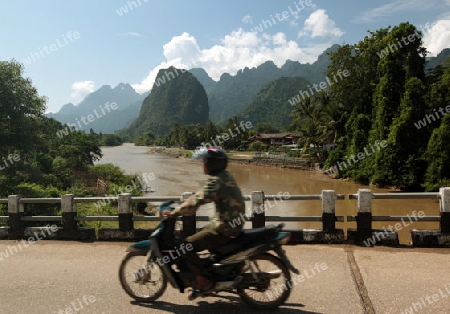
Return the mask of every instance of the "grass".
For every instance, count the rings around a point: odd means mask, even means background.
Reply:
[[[246,158],[251,159],[253,156],[255,152],[253,151],[229,151],[227,153],[230,158]]]
[[[78,216],[118,216],[118,209],[117,204],[111,203],[98,207],[93,204],[78,204],[77,213]],[[106,228],[112,228],[116,229],[120,227],[118,221],[80,221],[78,225],[81,227],[91,228],[95,229],[96,233],[101,229]],[[153,229],[160,223],[156,221],[134,221],[134,228],[136,229],[140,228],[145,229]],[[136,211],[132,215],[138,216],[142,216],[142,214]]]

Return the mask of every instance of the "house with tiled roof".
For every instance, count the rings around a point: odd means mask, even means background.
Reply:
[[[297,144],[299,137],[300,139],[300,134],[296,133],[277,133],[267,134],[259,133],[250,137],[249,140],[250,142],[259,141],[267,145],[272,146],[277,146],[288,145]]]

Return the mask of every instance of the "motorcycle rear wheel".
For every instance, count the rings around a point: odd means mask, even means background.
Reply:
[[[258,268],[262,272],[268,272],[280,270],[282,273],[279,278],[274,279],[270,279],[266,277],[252,284],[246,289],[238,289],[237,291],[243,302],[252,307],[257,309],[268,310],[275,309],[286,302],[291,292],[291,279],[290,272],[279,258],[269,253],[264,253],[251,258],[250,257],[250,262],[254,268]],[[245,270],[248,274],[248,270],[242,269]]]
[[[137,301],[146,303],[150,303],[161,297],[167,287],[167,278],[161,266],[156,263],[152,263],[148,264],[146,252],[142,251],[138,252],[130,252],[123,259],[119,268],[119,279],[122,287],[128,295]]]

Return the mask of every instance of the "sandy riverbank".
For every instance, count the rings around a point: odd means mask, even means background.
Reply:
[[[229,163],[248,164],[266,167],[277,167],[290,169],[305,170],[313,170],[320,171],[322,170],[309,161],[294,159],[296,158],[274,158],[254,157],[249,154],[233,153],[229,153]],[[182,150],[173,148],[153,147],[149,150],[151,154],[159,154],[174,158],[190,158],[193,152],[188,150]]]

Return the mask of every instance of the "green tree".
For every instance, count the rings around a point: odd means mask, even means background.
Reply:
[[[227,123],[225,127],[224,134],[228,134],[229,139],[223,142],[222,146],[223,146],[228,149],[235,149],[247,143],[248,138],[249,134],[246,129],[244,130],[241,128],[238,120],[237,115],[233,117],[228,119]]]
[[[101,151],[98,145],[98,139],[96,135],[73,130],[69,131],[65,136],[57,136],[58,132],[66,127],[57,121],[44,116],[45,106],[45,98],[39,95],[29,79],[22,77],[23,66],[14,61],[1,61],[0,66],[0,157],[17,156],[21,157],[0,172],[0,189],[3,196],[13,193],[18,193],[18,189],[29,184],[33,185],[33,189],[40,186],[45,187],[41,190],[48,192],[55,191],[53,187],[63,190],[70,188],[72,174],[74,170],[86,170],[88,166],[101,157]],[[26,191],[32,192],[28,187],[21,190]]]
[[[424,186],[428,191],[436,191],[439,187],[450,185],[450,114],[447,113],[440,122],[434,121],[430,118],[430,123],[425,126],[426,129],[434,129],[429,140],[426,151],[424,156],[428,163],[428,167],[426,171]],[[450,69],[446,69],[438,80],[430,86],[428,95],[429,107],[427,115],[436,117],[436,113],[440,113],[440,110],[446,109],[449,105],[450,101]]]
[[[260,141],[254,141],[256,142],[252,142],[249,146],[249,150],[252,151],[259,151],[257,152],[263,151],[267,149],[267,145]]]
[[[425,156],[425,157],[428,162],[428,167],[426,171],[424,186],[429,191],[436,191],[441,187],[450,185],[450,115],[446,115],[442,121],[440,127],[434,130],[430,138]]]
[[[381,185],[396,185],[409,188],[417,183],[424,168],[420,156],[427,138],[426,133],[414,129],[414,119],[419,119],[425,108],[424,70],[426,50],[422,46],[420,34],[412,24],[402,23],[395,27],[383,28],[372,32],[356,45],[345,45],[330,55],[332,62],[328,69],[328,77],[345,68],[351,75],[334,83],[330,88],[331,102],[337,105],[335,113],[327,113],[331,120],[329,128],[334,126],[335,141],[339,147],[329,155],[326,165],[333,165],[342,158],[360,153],[369,145],[386,139],[390,144],[386,149],[382,149],[340,172],[340,176],[349,177],[365,183],[372,182]],[[411,131],[420,141],[414,148],[402,142],[405,131]],[[398,41],[402,38],[412,38],[416,38],[407,45]],[[397,147],[393,147],[391,143],[396,143]]]
[[[326,156],[323,148],[325,144],[332,142],[335,138],[337,122],[333,119],[339,119],[335,111],[330,108],[331,104],[329,96],[326,92],[321,92],[313,97],[308,97],[296,104],[291,114],[292,120],[289,129],[298,132],[301,136],[297,144],[302,147],[302,152],[310,155],[319,161],[323,161]],[[336,115],[334,118],[329,115],[332,113]]]
[[[422,46],[422,41],[420,37],[408,45],[398,45],[398,38],[416,36],[416,28],[408,23],[403,23],[393,28],[390,33],[381,40],[385,47],[398,47],[381,58],[378,67],[381,77],[374,94],[373,123],[369,138],[370,143],[383,140],[388,140],[389,148],[378,151],[362,163],[366,168],[368,163],[375,165],[371,182],[381,186],[394,185],[405,188],[417,185],[423,171],[423,166],[419,166],[420,162],[418,159],[422,153],[427,141],[423,131],[417,132],[413,123],[423,117],[425,106],[423,97],[425,92],[422,82],[424,78],[425,50]],[[404,137],[404,131],[409,131],[418,136],[414,146],[408,145],[410,141]]]
[[[404,189],[415,188],[419,188],[425,171],[425,164],[421,157],[425,151],[429,134],[426,128],[417,129],[414,123],[425,115],[426,110],[426,106],[424,98],[425,92],[424,84],[417,78],[414,77],[409,79],[405,86],[405,92],[399,108],[400,115],[393,120],[387,140],[388,146],[385,150],[381,148],[378,154],[380,159],[384,161],[388,160],[390,162],[379,162],[372,179],[373,183],[383,186],[388,185],[393,185]]]
[[[257,123],[259,124],[255,125],[254,129],[252,130],[254,134],[261,134],[259,133],[267,134],[280,133],[280,129],[279,131],[278,129],[273,127],[271,124],[267,123]]]
[[[35,87],[33,87],[30,79],[22,77],[23,73],[23,66],[14,61],[0,61],[0,153],[2,157],[16,150],[23,152],[31,150],[40,143],[37,121],[42,118],[45,110],[45,97],[39,96]]]
[[[203,134],[202,135],[204,140],[207,142],[211,140],[213,138],[218,134],[219,134],[219,130],[218,128],[212,121],[208,120],[205,125]]]
[[[143,134],[136,137],[135,141],[135,145],[142,146],[147,146],[154,145],[156,138],[154,134],[150,131],[148,131]]]

